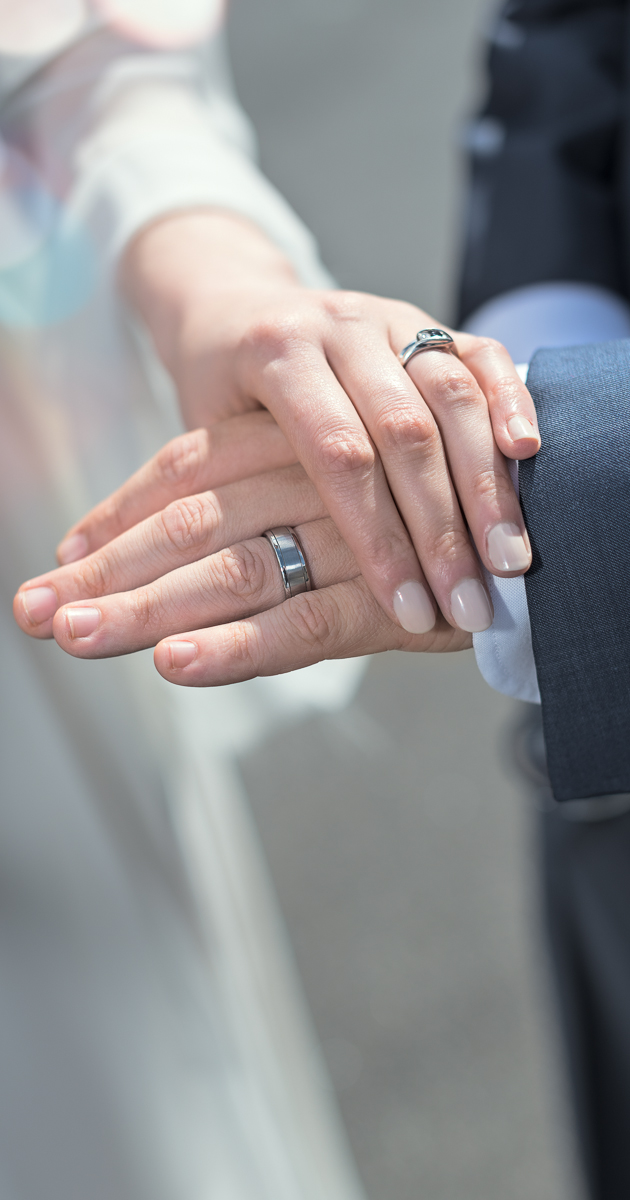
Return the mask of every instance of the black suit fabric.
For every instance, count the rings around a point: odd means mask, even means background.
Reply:
[[[489,84],[486,106],[470,131],[470,179],[464,259],[460,295],[460,320],[497,295],[531,284],[571,281],[598,285],[630,298],[630,102],[629,3],[582,0],[512,0],[502,8],[488,48]],[[572,1100],[590,1200],[629,1200],[630,1186],[630,815],[581,824],[569,821],[571,806],[551,802],[541,820],[544,902],[561,1026],[569,1064]],[[574,571],[573,547],[582,516],[579,500],[558,519],[559,507],[543,533],[546,514],[530,510],[530,522],[540,561],[550,548],[544,545],[553,524],[564,538],[559,557]],[[562,465],[563,472],[589,473],[589,453],[576,432]],[[534,618],[540,631],[545,618],[542,575],[526,584]],[[574,788],[570,760],[551,762],[557,794],[568,795]],[[542,685],[549,700],[549,647],[534,633]],[[627,516],[609,512],[619,539],[628,539]],[[541,467],[528,467],[523,477],[526,508],[532,496],[527,487]],[[593,384],[604,425],[608,395]],[[588,617],[603,625],[608,617],[604,605]],[[617,443],[617,454],[628,456],[628,437]],[[605,775],[608,767],[604,760],[590,765]],[[629,655],[625,644],[619,655],[626,670]],[[556,481],[555,501],[562,505],[561,482]],[[616,615],[624,639],[628,620]],[[557,711],[553,719],[570,720],[570,713]],[[629,573],[617,578],[623,592]],[[595,370],[596,356],[591,353],[589,370]]]
[[[547,281],[579,281],[603,286],[627,297],[630,293],[627,226],[630,220],[627,149],[628,131],[628,3],[591,0],[515,0],[505,6],[494,30],[488,56],[489,93],[480,117],[469,126],[470,175],[464,262],[459,305],[460,321],[490,298],[514,288]]]
[[[630,1020],[628,1008],[630,993],[630,903],[628,877],[630,866],[630,814],[601,822],[581,823],[563,820],[552,809],[542,815],[540,830],[543,871],[545,916],[560,1012],[570,1091],[580,1149],[590,1200],[627,1200],[630,1195]]]

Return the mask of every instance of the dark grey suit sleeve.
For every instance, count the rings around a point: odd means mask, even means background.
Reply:
[[[493,296],[520,286],[554,280],[590,282],[628,296],[628,280],[623,257],[623,203],[622,158],[624,114],[624,92],[628,7],[624,0],[513,0],[504,7],[492,33],[489,54],[489,92],[483,111],[469,129],[470,168],[464,262],[459,304],[460,320]]]
[[[630,793],[630,624],[628,620],[628,581],[630,574],[630,467],[630,340],[538,351],[531,363],[528,382],[541,424],[542,448],[537,456],[520,464],[519,478],[521,502],[533,549],[533,564],[525,579],[542,710],[549,774],[554,796],[559,801]]]

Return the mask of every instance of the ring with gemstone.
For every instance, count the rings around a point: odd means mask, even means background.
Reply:
[[[404,368],[416,354],[429,350],[437,350],[459,356],[454,340],[447,331],[437,328],[428,328],[418,332],[415,339],[403,348],[398,357]]]

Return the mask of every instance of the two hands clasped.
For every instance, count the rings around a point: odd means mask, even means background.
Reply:
[[[152,226],[133,244],[124,267],[123,287],[152,334],[157,352],[174,379],[186,424],[200,427],[176,439],[71,530],[58,549],[60,568],[22,584],[13,608],[22,630],[38,638],[55,637],[61,648],[80,658],[106,657],[154,646],[156,668],[167,680],[193,686],[215,685],[302,667],[325,658],[340,658],[386,650],[442,651],[468,648],[471,633],[489,627],[493,614],[479,562],[497,576],[521,575],[532,562],[529,543],[505,458],[529,458],[540,446],[534,405],[505,348],[490,340],[454,333],[459,358],[433,349],[415,356],[404,369],[396,355],[417,331],[436,322],[413,305],[361,294],[310,290],[298,285],[287,262],[257,230],[229,216],[190,214]],[[313,590],[286,601],[277,559],[263,531],[282,524],[295,528],[309,566]]]

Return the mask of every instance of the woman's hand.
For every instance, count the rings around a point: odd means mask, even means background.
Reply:
[[[411,635],[386,616],[360,577],[355,557],[326,513],[318,493],[298,463],[192,496],[180,490],[224,468],[220,456],[204,460],[203,445],[207,430],[176,440],[107,502],[93,511],[74,534],[95,548],[87,557],[23,584],[14,601],[15,616],[23,631],[41,639],[54,635],[60,646],[75,657],[90,658],[125,654],[157,644],[155,659],[158,670],[171,681],[198,687],[295,669],[326,657],[345,657],[388,649],[433,650],[461,649],[470,645],[470,635],[452,629],[440,616],[430,634]],[[291,522],[304,548],[315,590],[286,601],[277,559],[262,530]],[[229,421],[220,441],[223,451],[234,436],[245,454],[271,420],[265,413]],[[173,486],[183,497],[135,524],[138,515],[156,505]],[[166,479],[174,462],[189,464],[174,483]],[[259,429],[243,438],[243,422],[253,422]]]
[[[536,452],[540,444],[533,404],[506,351],[498,343],[454,333],[460,359],[434,350],[418,354],[404,370],[396,355],[420,328],[436,325],[432,318],[410,304],[355,293],[307,290],[296,282],[289,264],[255,227],[233,216],[209,211],[172,216],[142,232],[128,250],[121,275],[126,293],[147,324],[161,358],[175,379],[186,424],[207,426],[219,418],[264,406],[276,419],[296,457],[303,464],[324,505],[356,558],[361,574],[388,617],[414,633],[428,630],[435,618],[433,595],[449,625],[470,631],[488,627],[493,616],[473,544],[489,571],[506,576],[523,573],[531,563],[529,542],[504,458],[526,458]]]

